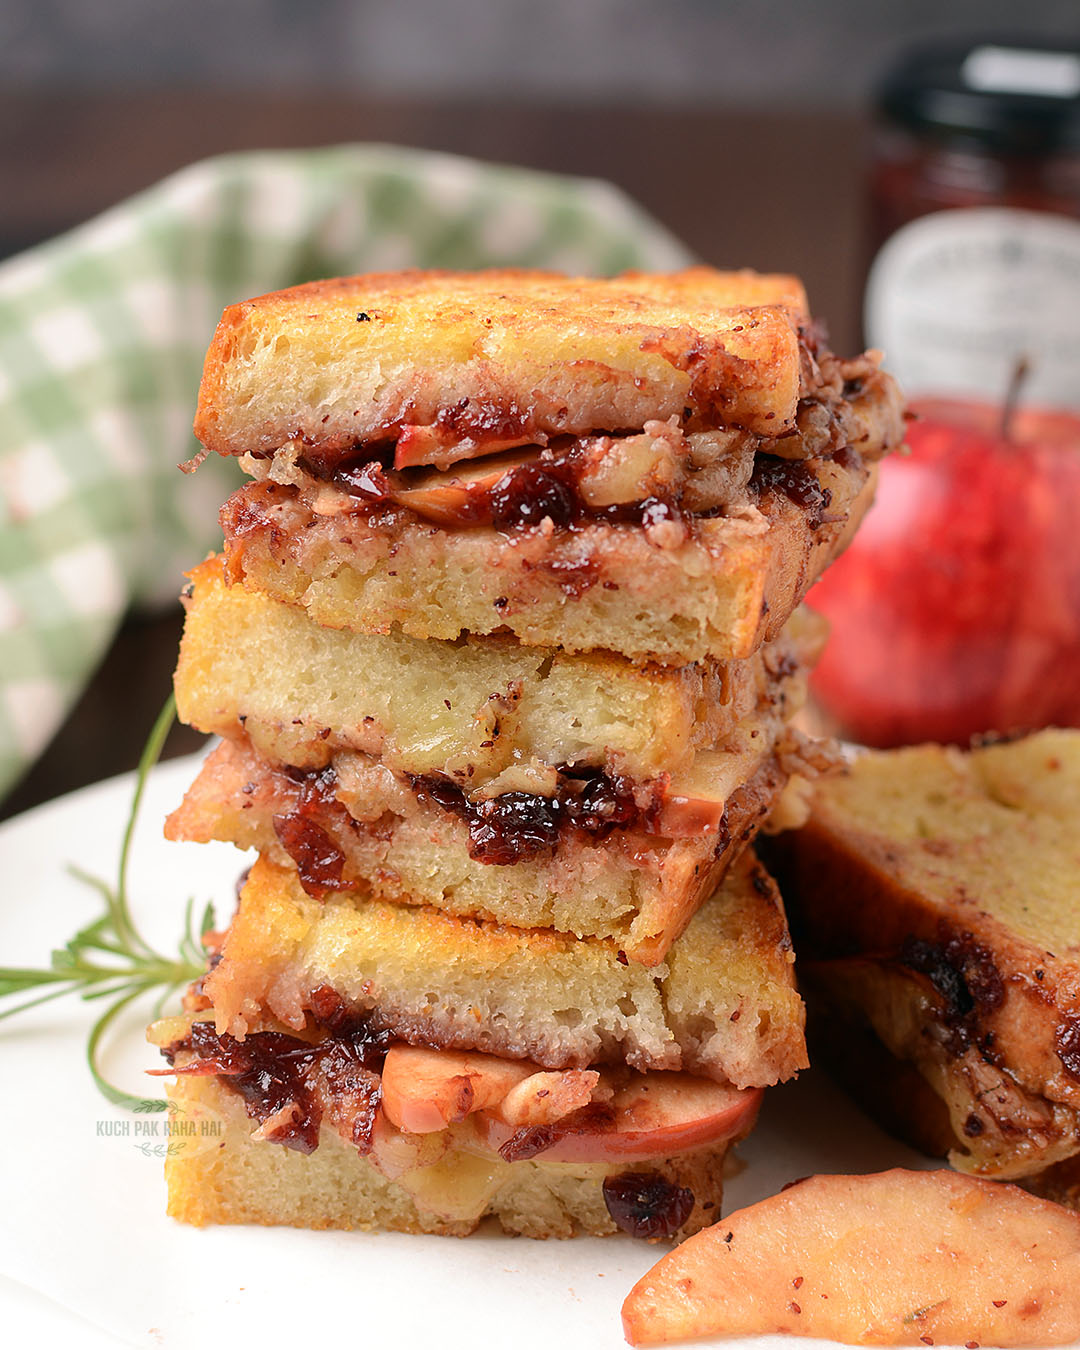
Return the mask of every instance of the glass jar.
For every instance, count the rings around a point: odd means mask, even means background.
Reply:
[[[872,242],[876,251],[868,279],[864,319],[868,343],[886,349],[889,365],[910,393],[1001,398],[1021,360],[1030,368],[1025,400],[1060,407],[1080,407],[1080,47],[1030,42],[968,41],[923,47],[910,52],[889,71],[879,90],[870,177]]]

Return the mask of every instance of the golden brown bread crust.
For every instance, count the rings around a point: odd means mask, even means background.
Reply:
[[[304,506],[295,489],[269,484],[249,484],[229,498],[222,515],[229,580],[303,608],[319,625],[385,634],[394,624],[413,637],[453,640],[461,635],[510,631],[521,643],[579,653],[606,648],[633,661],[683,665],[697,661],[744,659],[779,634],[810,586],[846,545],[872,500],[877,474],[854,456],[802,462],[831,499],[821,522],[779,490],[766,491],[749,517],[694,520],[688,537],[676,547],[657,547],[637,524],[592,523],[570,530],[524,529],[511,538],[490,527],[447,531],[399,512],[379,522],[359,516],[319,516]]]
[[[256,1138],[239,1098],[210,1076],[182,1078],[166,1088],[176,1119],[192,1125],[194,1134],[180,1137],[166,1160],[170,1216],[193,1225],[245,1223],[324,1229],[384,1229],[462,1237],[474,1231],[485,1215],[496,1219],[505,1232],[536,1238],[567,1238],[581,1234],[608,1236],[618,1232],[603,1201],[603,1176],[627,1171],[626,1167],[592,1164],[544,1166],[530,1160],[499,1165],[494,1187],[481,1189],[472,1216],[454,1219],[419,1205],[401,1181],[390,1181],[331,1128],[324,1125],[316,1151],[307,1155]],[[651,1160],[647,1170],[693,1192],[695,1206],[675,1238],[680,1239],[715,1221],[720,1212],[726,1156],[731,1143],[727,1142],[672,1158]],[[466,1157],[457,1165],[469,1167]]]
[[[1046,731],[1013,743],[982,747],[969,754],[934,746],[860,756],[846,779],[816,786],[811,820],[804,829],[780,836],[771,857],[789,902],[797,947],[835,1001],[857,1009],[891,1053],[914,1063],[950,1106],[959,1164],[988,1174],[1022,1176],[1080,1148],[1080,949],[1077,945],[1077,808],[1080,803],[1080,732]]]
[[[211,754],[180,807],[167,819],[165,834],[170,839],[204,842],[218,840],[257,850],[285,868],[295,864],[274,821],[298,820],[315,827],[321,855],[336,849],[342,858],[341,888],[359,885],[380,898],[401,904],[429,905],[455,915],[526,927],[550,927],[576,935],[612,938],[631,959],[650,966],[660,963],[701,902],[714,892],[734,857],[745,847],[773,806],[789,774],[769,755],[752,777],[727,800],[723,830],[675,840],[622,828],[595,840],[582,831],[570,831],[550,853],[505,865],[492,865],[470,857],[468,827],[459,817],[393,782],[389,774],[361,756],[337,763],[334,801],[306,795],[302,778],[271,766],[244,740],[221,743]]]
[[[741,1087],[764,1086],[787,1078],[806,1065],[802,1004],[795,989],[791,948],[780,895],[759,863],[744,852],[719,890],[699,909],[663,964],[650,970],[628,962],[615,942],[574,938],[546,929],[524,930],[456,918],[438,911],[338,893],[319,903],[304,893],[295,875],[260,857],[251,871],[217,965],[204,981],[220,1033],[242,1036],[253,1026],[274,1018],[289,1028],[301,1028],[319,990],[329,989],[351,1009],[363,1012],[398,1039],[445,1048],[476,1049],[509,1058],[530,1058],[546,1068],[583,1068],[595,1063],[626,1063],[638,1069],[681,1069]]]
[[[506,636],[467,638],[457,645],[419,640],[396,632],[365,634],[326,628],[300,609],[264,594],[224,583],[218,558],[211,558],[190,574],[185,630],[175,680],[179,717],[201,730],[234,738],[245,732],[272,761],[308,768],[322,767],[340,750],[373,755],[398,774],[437,774],[475,790],[518,764],[597,767],[641,781],[690,770],[699,755],[716,747],[732,751],[731,765],[745,755],[757,759],[757,743],[802,700],[807,666],[815,660],[823,638],[822,620],[802,613],[771,649],[735,668],[713,660],[678,668],[641,668],[610,652],[571,654],[521,646]]]
[[[805,294],[796,278],[720,272],[701,267],[668,276],[631,274],[613,280],[571,279],[551,273],[507,270],[461,274],[433,271],[351,277],[310,283],[232,306],[225,311],[206,357],[194,430],[207,449],[223,454],[271,451],[297,436],[328,451],[393,439],[406,427],[432,427],[450,443],[528,443],[551,435],[640,429],[649,419],[678,416],[774,434],[793,424],[802,382],[798,324],[805,319]]]

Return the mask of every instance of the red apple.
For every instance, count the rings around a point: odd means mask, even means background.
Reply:
[[[562,1135],[537,1155],[544,1161],[565,1162],[647,1161],[741,1137],[753,1124],[763,1095],[763,1089],[740,1089],[678,1072],[632,1073],[614,1092],[611,1114],[587,1128]],[[495,1152],[511,1138],[515,1130],[493,1114],[480,1112],[475,1119],[483,1145]]]
[[[908,436],[911,453],[884,460],[876,502],[848,550],[811,592],[810,604],[828,617],[833,631],[811,685],[819,703],[848,738],[881,747],[933,740],[964,743],[974,734],[1080,724],[1080,417],[1064,412],[1018,411],[1003,435],[1000,408],[936,398],[918,403]]]

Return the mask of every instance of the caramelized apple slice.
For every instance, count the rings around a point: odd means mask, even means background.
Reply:
[[[514,1086],[538,1072],[538,1066],[528,1061],[511,1061],[487,1054],[438,1050],[395,1044],[387,1053],[382,1072],[382,1107],[389,1121],[401,1130],[414,1134],[424,1134],[438,1131],[478,1110],[496,1106]]]
[[[786,1332],[856,1344],[973,1344],[1001,1347],[1066,1343],[1080,1337],[1080,1216],[1011,1186],[947,1172],[915,1172],[898,1170],[867,1176],[815,1176],[734,1214],[694,1236],[664,1258],[636,1284],[623,1305],[624,1330],[631,1345],[653,1344],[703,1336]]]
[[[411,1170],[430,1167],[441,1161],[450,1148],[450,1135],[444,1132],[431,1132],[420,1134],[404,1133],[389,1122],[383,1110],[376,1112],[371,1139],[370,1161],[388,1179],[395,1180]]]
[[[646,1161],[712,1145],[744,1135],[753,1124],[763,1095],[761,1089],[743,1090],[678,1072],[654,1072],[646,1074],[629,1073],[621,1083],[613,1076],[614,1089],[609,1108],[602,1116],[576,1123],[568,1119],[566,1133],[556,1133],[539,1154],[543,1161],[562,1162]],[[479,1137],[486,1148],[497,1151],[509,1142],[515,1130],[494,1114],[485,1112],[475,1117]]]
[[[462,437],[459,433],[436,426],[416,426],[408,425],[401,428],[395,449],[394,469],[399,470],[411,467],[430,466],[444,469],[455,463],[536,442],[536,436],[511,436]],[[541,441],[546,443],[546,437],[540,437]]]
[[[671,492],[676,485],[681,469],[678,452],[682,434],[664,426],[665,435],[644,434],[619,438],[599,437],[582,447],[579,491],[583,501],[593,509],[641,501],[647,497]]]
[[[667,785],[654,828],[655,833],[671,838],[693,837],[718,830],[723,820],[727,799],[740,785],[751,777],[760,758],[760,751],[738,753],[711,751],[697,753],[690,768],[683,773],[673,776]]]
[[[450,472],[430,472],[410,477],[392,487],[390,495],[395,502],[434,522],[453,526],[485,519],[484,496],[505,474],[535,460],[541,452],[535,447],[528,451],[499,454],[464,464]]]
[[[494,1110],[500,1119],[516,1128],[528,1125],[544,1125],[551,1124],[589,1104],[600,1076],[596,1070],[567,1070],[563,1071],[535,1073],[512,1088]]]

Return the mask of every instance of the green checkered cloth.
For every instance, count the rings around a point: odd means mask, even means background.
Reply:
[[[190,430],[203,354],[225,304],[321,276],[409,267],[543,266],[577,274],[611,274],[627,268],[673,269],[691,260],[679,243],[612,186],[383,146],[346,146],[314,151],[234,155],[197,164],[71,233],[0,265],[0,793],[7,789],[47,743],[103,655],[126,610],[175,600],[182,572],[218,542],[217,509],[239,479],[236,465],[213,457],[192,477],[176,471],[197,449]]]

